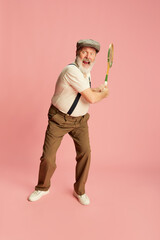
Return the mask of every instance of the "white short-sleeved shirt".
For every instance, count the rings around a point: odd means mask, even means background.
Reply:
[[[91,87],[89,82],[90,76],[91,78],[90,73],[86,76],[83,75],[83,74],[77,66],[73,65],[67,65],[62,71],[58,78],[56,85],[55,91],[51,101],[54,106],[64,113],[67,113],[74,101],[79,91],[79,93]],[[71,115],[72,116],[76,117],[85,115],[88,111],[89,107],[89,104],[82,95],[81,96],[78,103],[76,107]]]

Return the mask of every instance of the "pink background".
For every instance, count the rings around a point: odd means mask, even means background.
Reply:
[[[160,220],[160,156],[159,144],[160,140],[160,84],[159,77],[160,37],[160,2],[156,0],[120,0],[91,0],[86,1],[64,0],[0,0],[0,107],[1,111],[0,138],[1,149],[0,186],[1,191],[0,204],[0,236],[1,240],[55,239],[59,240],[68,239],[80,239],[135,240],[160,240],[159,224]],[[91,106],[90,111],[91,118],[89,122],[92,151],[92,162],[90,176],[87,185],[87,192],[91,199],[91,205],[87,207],[81,206],[72,196],[72,187],[74,180],[75,152],[71,139],[66,135],[57,154],[57,163],[58,167],[52,180],[52,186],[50,194],[36,203],[29,203],[26,199],[33,189],[37,181],[39,163],[47,121],[47,114],[57,77],[64,66],[74,60],[76,41],[83,38],[92,38],[100,42],[101,50],[97,57],[95,66],[92,72],[92,85],[96,86],[104,81],[106,69],[106,59],[109,42],[114,42],[115,50],[114,65],[110,71],[109,80],[110,95],[106,100]]]

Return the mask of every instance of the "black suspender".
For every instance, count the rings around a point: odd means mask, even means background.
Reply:
[[[79,100],[81,96],[81,95],[82,94],[78,93],[75,99],[68,112],[66,113],[69,115],[71,115],[77,105]]]
[[[77,105],[79,100],[81,96],[81,95],[82,94],[78,93],[73,103],[67,113],[69,115],[71,115]],[[77,67],[74,63],[72,63],[68,65],[73,65]],[[89,77],[89,82],[91,88],[91,82]]]

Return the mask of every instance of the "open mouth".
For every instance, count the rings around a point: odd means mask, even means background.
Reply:
[[[90,65],[90,61],[84,60],[83,59],[83,64],[88,65]]]

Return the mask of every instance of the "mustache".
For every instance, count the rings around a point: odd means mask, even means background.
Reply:
[[[84,61],[90,63],[92,62],[87,58],[85,58],[81,61]]]

